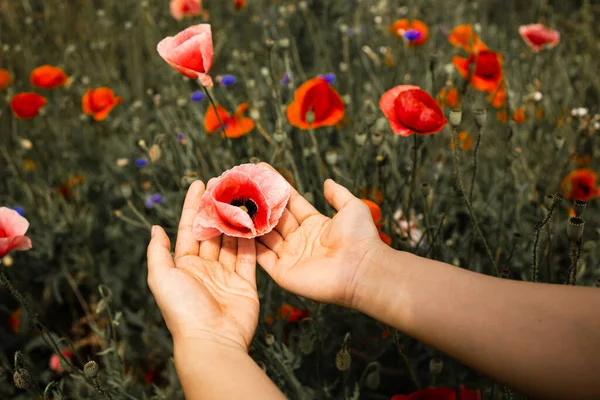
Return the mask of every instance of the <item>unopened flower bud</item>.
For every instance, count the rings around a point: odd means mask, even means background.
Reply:
[[[325,155],[326,162],[331,165],[333,165],[337,164],[338,160],[338,154],[336,150],[328,150]]]
[[[443,369],[443,360],[440,358],[433,358],[430,360],[429,367],[429,372],[432,374],[436,374],[436,375],[441,373]]]
[[[581,218],[586,208],[587,202],[583,200],[579,199],[580,200],[575,200],[573,207],[574,212],[576,216],[577,217]]]
[[[94,360],[87,362],[84,366],[83,370],[86,377],[91,378],[95,378],[98,374],[99,370],[99,366]]]
[[[481,108],[478,108],[474,110],[475,121],[478,128],[481,129],[485,124],[487,120],[487,113],[485,109]]]
[[[300,338],[298,346],[301,352],[305,355],[311,354],[313,352],[314,348],[314,340],[308,335],[304,335]]]
[[[570,217],[568,221],[567,228],[567,234],[569,238],[572,242],[576,242],[580,240],[583,234],[585,221],[583,219],[576,217]]]
[[[449,121],[451,125],[455,128],[459,126],[462,120],[462,110],[460,109],[454,109],[450,111],[449,116]]]
[[[374,363],[373,370],[369,373],[367,375],[365,379],[366,386],[370,389],[372,390],[376,390],[380,385],[381,380],[380,377],[380,370],[379,365],[378,363]]]
[[[349,369],[351,365],[351,356],[348,350],[342,349],[336,354],[335,365],[336,363],[336,368],[341,371],[345,371]]]
[[[146,150],[147,150],[147,145],[145,140],[141,139],[139,140],[138,140],[137,144],[141,149]]]

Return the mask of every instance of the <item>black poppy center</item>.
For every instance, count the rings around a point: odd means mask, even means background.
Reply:
[[[253,219],[256,214],[258,210],[258,207],[254,201],[248,198],[237,198],[232,200],[230,204],[233,206],[239,207],[240,208],[247,212],[249,216]]]

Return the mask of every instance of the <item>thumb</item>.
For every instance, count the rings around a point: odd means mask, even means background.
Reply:
[[[327,179],[324,184],[324,193],[325,197],[329,204],[339,211],[347,205],[350,201],[357,199],[348,189],[338,184],[331,179]]]
[[[158,278],[167,271],[175,266],[170,250],[171,246],[169,238],[162,227],[156,225],[152,227],[151,239],[147,249],[148,269],[148,281]]]

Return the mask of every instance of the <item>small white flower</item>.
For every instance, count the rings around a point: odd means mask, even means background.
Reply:
[[[537,90],[534,94],[533,92],[533,99],[537,102],[539,102],[543,97],[542,93],[538,91]]]

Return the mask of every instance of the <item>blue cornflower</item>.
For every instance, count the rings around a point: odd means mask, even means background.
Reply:
[[[148,165],[148,160],[147,160],[143,158],[139,158],[141,159],[137,159],[135,163],[137,167],[143,167],[147,165]]]
[[[164,196],[159,193],[154,193],[156,194],[148,195],[146,198],[145,203],[145,207],[149,209],[153,207],[153,206],[161,203],[165,200]]]
[[[334,83],[336,79],[336,77],[334,73],[329,73],[325,74],[319,74],[318,77],[320,77],[324,79],[330,84]]]
[[[409,29],[403,34],[404,38],[410,41],[415,41],[421,38],[422,36],[422,32],[413,29]]]
[[[180,142],[184,140],[184,136],[183,133],[178,133],[177,138],[178,141]]]
[[[196,91],[192,93],[191,97],[191,101],[195,102],[199,102],[206,98],[205,94],[201,91]]]
[[[24,214],[24,209],[22,207],[16,206],[17,207],[13,207],[13,211],[14,209],[19,215],[23,216]]]
[[[280,82],[282,85],[286,85],[290,82],[291,76],[291,74],[289,74],[286,72],[283,78]]]
[[[226,87],[232,85],[236,83],[237,79],[234,75],[222,75],[220,81],[221,85],[225,86]]]

